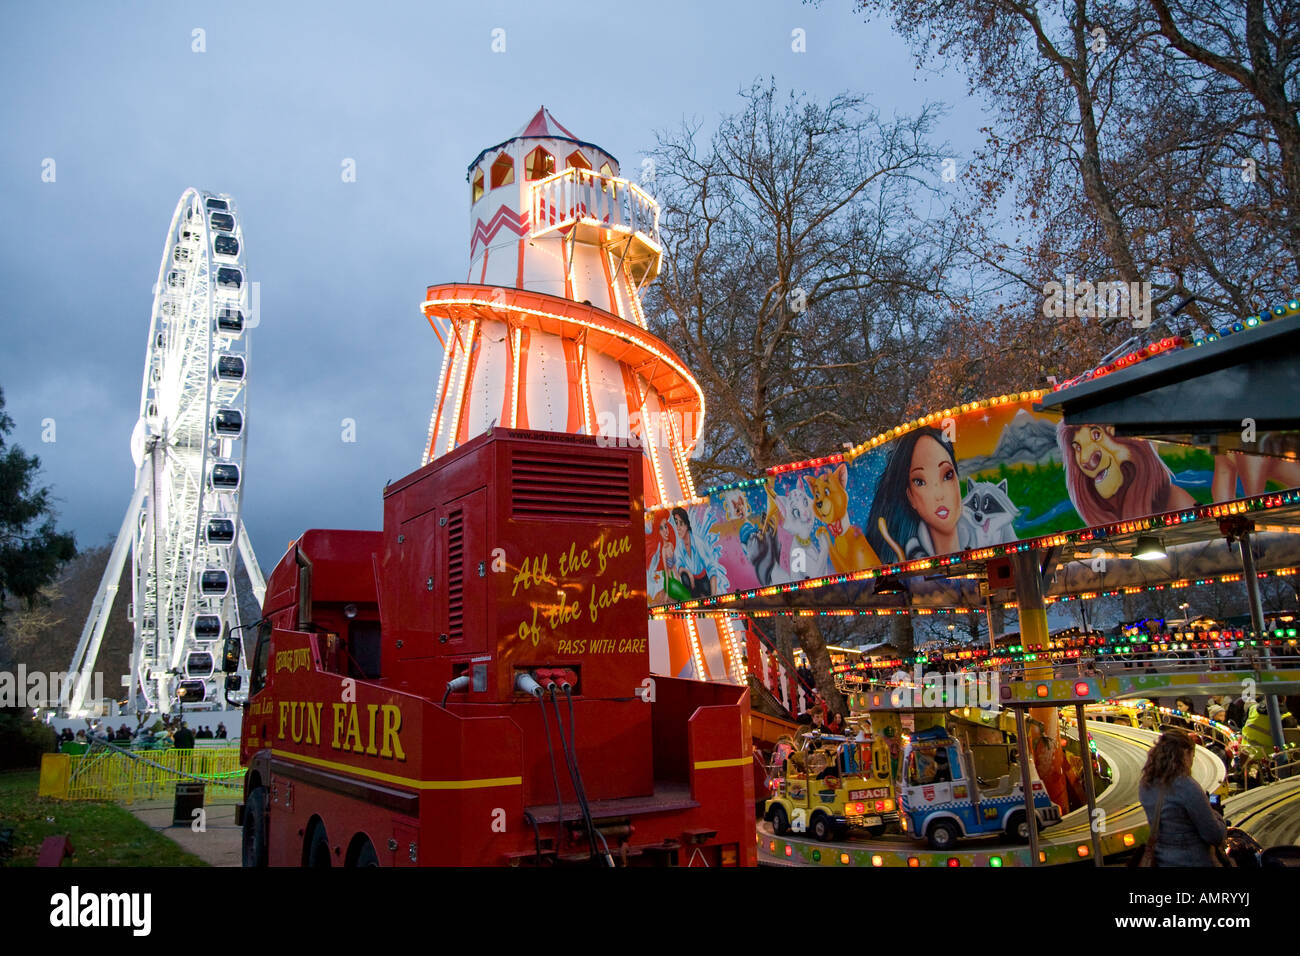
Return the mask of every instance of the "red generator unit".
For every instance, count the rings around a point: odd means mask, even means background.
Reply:
[[[245,777],[243,803],[237,808],[246,866],[755,865],[756,853],[748,689],[652,675],[649,670],[641,452],[634,448],[603,447],[595,437],[496,428],[384,489],[384,531],[309,530],[291,546],[271,575],[252,653],[241,740]],[[224,657],[238,662],[240,647],[234,642]]]

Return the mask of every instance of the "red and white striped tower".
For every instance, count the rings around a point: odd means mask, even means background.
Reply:
[[[636,185],[620,177],[618,161],[603,149],[571,134],[543,106],[514,136],[481,152],[470,165],[470,265],[466,282],[430,286],[422,308],[445,350],[423,461],[427,463],[495,425],[637,440],[643,449],[646,508],[695,496],[687,462],[703,422],[704,396],[690,371],[668,345],[647,330],[639,293],[658,273],[662,259],[656,201]],[[730,621],[651,621],[651,669],[657,673],[744,682],[743,637]]]

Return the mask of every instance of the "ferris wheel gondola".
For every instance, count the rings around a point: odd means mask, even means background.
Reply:
[[[135,637],[131,657],[131,701],[141,698],[149,711],[169,712],[177,702],[220,701],[222,675],[201,662],[212,659],[211,645],[240,624],[235,578],[236,551],[242,559],[258,603],[266,588],[241,519],[247,426],[249,286],[245,264],[242,228],[231,197],[188,190],[181,196],[169,228],[155,288],[138,419],[130,441],[136,470],[135,491],[70,667],[75,688],[68,710],[73,715],[85,711],[86,675],[92,674],[129,545],[132,557],[131,614]]]

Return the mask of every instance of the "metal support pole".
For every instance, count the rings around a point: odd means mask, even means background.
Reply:
[[[988,644],[990,657],[995,649],[995,640],[996,636],[994,626],[992,593],[991,588],[985,598],[985,608],[986,620],[988,628]]]
[[[1240,534],[1240,546],[1244,576],[1246,580],[1248,598],[1253,629],[1260,639],[1264,640],[1264,626],[1257,574],[1252,549],[1250,531],[1245,531]],[[1286,743],[1281,720],[1281,713],[1277,696],[1270,694],[1266,696],[1271,736],[1275,747],[1284,748]],[[1268,646],[1262,646],[1263,669],[1272,670]]]
[[[1084,707],[1082,703],[1075,704],[1078,733],[1078,740],[1083,768],[1084,785],[1087,800],[1090,835],[1094,864],[1098,867],[1103,866],[1103,860],[1100,835],[1095,818],[1096,801],[1091,752],[1088,746]]]
[[[1056,674],[1048,652],[1049,636],[1046,606],[1043,597],[1041,566],[1044,552],[1035,549],[1027,552],[1020,552],[1012,556],[1020,627],[1020,642],[1026,654],[1033,654],[1037,660],[1024,662],[1023,669],[1024,680],[1052,680]],[[1066,783],[1051,759],[1060,743],[1059,707],[1030,707],[1028,716],[1041,723],[1045,755],[1050,758],[1037,768],[1048,795],[1066,792]],[[1025,753],[1028,759],[1034,759],[1026,740]]]
[[[1016,706],[1017,746],[1021,771],[1022,793],[1025,805],[1026,819],[1028,826],[1031,867],[1039,865],[1038,825],[1029,771],[1029,761],[1033,759],[1028,737],[1025,708]]]

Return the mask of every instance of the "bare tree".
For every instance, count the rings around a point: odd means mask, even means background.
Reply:
[[[943,315],[937,305],[949,301],[946,277],[958,244],[955,227],[930,200],[942,153],[928,142],[940,110],[928,106],[916,117],[881,118],[861,97],[843,94],[822,105],[802,95],[781,96],[772,83],[757,83],[742,94],[743,106],[706,138],[698,122],[659,135],[654,164],[667,266],[646,300],[651,327],[671,344],[696,371],[707,396],[709,416],[705,453],[695,464],[696,477],[705,483],[753,475],[779,463],[820,455],[897,423],[926,379],[922,361]],[[839,710],[844,704],[834,686],[824,640],[815,622],[800,617],[792,625],[810,659],[820,692]]]
[[[85,550],[65,566],[53,585],[45,592],[48,602],[24,610],[16,615],[10,631],[11,648],[15,662],[23,662],[30,671],[63,671],[69,666],[111,550],[108,545]],[[129,660],[133,639],[133,628],[126,618],[126,602],[119,599],[107,626],[96,669],[104,675],[104,686],[116,692],[120,676],[129,673]],[[130,594],[129,565],[119,581],[119,594]]]
[[[967,249],[984,270],[984,299],[994,307],[976,311],[970,321],[985,327],[1018,372],[1054,374],[1074,342],[1072,367],[1084,367],[1128,334],[1128,314],[1107,313],[1061,320],[1059,330],[1036,314],[1045,283],[1073,274],[1092,279],[1151,282],[1154,318],[1177,301],[1203,330],[1291,295],[1300,273],[1289,230],[1296,221],[1288,150],[1297,128],[1294,108],[1295,4],[1252,1],[1241,7],[1199,0],[1172,3],[1144,0],[859,0],[859,10],[889,16],[923,63],[933,54],[961,65],[973,90],[984,94],[995,115],[986,146],[971,162],[968,195],[971,212],[986,228]],[[1038,353],[1020,354],[1013,343],[1026,340],[1045,346]],[[989,362],[1000,373],[1009,363]]]
[[[1276,198],[1284,213],[1286,232],[1293,262],[1300,268],[1300,122],[1297,118],[1296,92],[1297,68],[1300,64],[1300,5],[1288,0],[1246,0],[1238,5],[1202,0],[1148,0],[1158,20],[1160,33],[1176,51],[1222,78],[1248,96],[1268,133],[1259,136],[1260,154],[1243,156],[1249,163],[1260,164],[1264,153],[1276,151],[1280,185]]]

